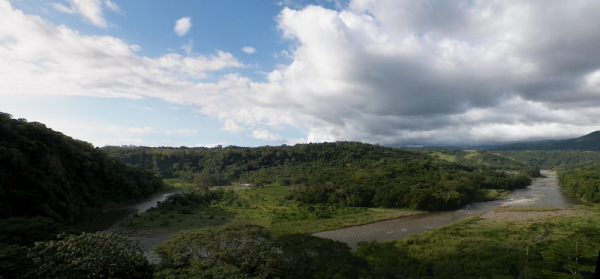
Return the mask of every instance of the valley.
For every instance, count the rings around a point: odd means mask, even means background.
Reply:
[[[211,148],[137,147],[133,146],[94,148],[48,129],[44,125],[3,117],[2,150],[2,194],[0,244],[1,275],[10,274],[17,278],[36,278],[50,271],[79,276],[76,258],[92,259],[86,247],[92,247],[100,241],[111,245],[93,253],[102,257],[103,272],[116,272],[108,255],[121,255],[121,261],[135,266],[135,278],[175,278],[203,274],[275,278],[339,277],[344,278],[458,278],[488,274],[510,278],[547,278],[576,273],[581,279],[592,275],[598,250],[600,214],[598,182],[600,178],[600,153],[584,150],[504,151],[438,149],[406,150],[353,142],[341,142],[253,148],[231,146]],[[35,207],[24,207],[25,196],[28,202],[40,201]],[[46,261],[56,261],[62,264],[44,265]],[[54,249],[67,249],[71,255]]]

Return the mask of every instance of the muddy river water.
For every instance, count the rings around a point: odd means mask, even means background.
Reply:
[[[88,232],[94,232],[108,229],[120,220],[129,215],[138,212],[140,213],[145,211],[152,207],[156,206],[158,201],[164,201],[169,196],[180,191],[170,191],[172,192],[157,193],[142,201],[124,205],[109,207],[101,209],[97,209],[89,211],[78,219],[73,226],[76,229]]]
[[[500,200],[468,204],[459,210],[427,213],[358,226],[316,233],[312,235],[344,242],[354,249],[360,241],[381,241],[401,239],[411,234],[419,233],[441,227],[466,218],[480,215],[492,209],[502,206],[545,206],[567,208],[580,203],[577,199],[570,198],[562,193],[558,185],[557,176],[553,171],[541,171],[545,178],[540,178],[533,181],[532,185],[522,189],[515,190],[508,194],[504,200]],[[137,212],[143,212],[156,205],[157,201],[162,201],[175,192],[168,192],[155,195],[141,202],[90,212],[78,221],[75,227],[81,230],[90,232],[108,229],[118,221],[130,214]]]
[[[419,233],[441,227],[466,218],[480,215],[492,209],[502,206],[522,206],[535,207],[546,206],[562,208],[567,208],[580,203],[577,199],[571,198],[563,194],[558,185],[557,176],[554,172],[548,171],[541,171],[545,178],[535,179],[531,185],[525,188],[515,190],[508,194],[504,200],[500,200],[468,204],[461,209],[452,211],[426,213],[417,215],[352,227],[316,233],[312,235],[320,237],[327,238],[347,243],[351,248],[356,249],[358,243],[362,241],[369,241],[374,240],[378,241],[395,240],[401,239],[411,234]]]

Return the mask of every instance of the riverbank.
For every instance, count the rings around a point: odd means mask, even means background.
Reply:
[[[293,200],[287,199],[290,189],[284,186],[269,186],[251,190],[244,190],[226,193],[226,198],[212,201],[208,204],[194,204],[191,200],[181,201],[167,208],[152,209],[145,213],[129,217],[122,220],[112,229],[137,239],[141,242],[141,246],[146,250],[158,243],[165,241],[172,235],[184,230],[208,228],[230,224],[251,224],[263,226],[271,231],[275,235],[298,233],[311,233],[345,227],[360,225],[424,213],[421,211],[402,209],[339,207],[335,206],[305,206]]]
[[[347,243],[353,248],[357,247],[358,242],[374,240],[381,241],[401,239],[409,235],[417,234],[454,223],[465,218],[480,216],[491,219],[500,219],[521,218],[525,220],[542,216],[567,215],[572,213],[558,213],[553,210],[538,210],[542,208],[558,208],[572,206],[572,202],[562,195],[558,187],[556,173],[544,171],[546,177],[534,180],[533,184],[524,189],[516,190],[508,194],[504,200],[500,200],[470,204],[459,210],[427,213],[407,210],[371,208],[351,208],[325,209],[331,216],[324,218],[317,217],[316,212],[310,212],[285,198],[289,189],[285,187],[273,186],[245,191],[236,191],[231,200],[181,214],[177,212],[164,213],[156,210],[137,217],[124,219],[115,230],[139,240],[143,249],[147,251],[153,246],[168,240],[170,236],[182,230],[212,227],[232,223],[250,223],[266,227],[275,234],[296,233],[311,233],[315,236],[333,239]],[[525,206],[538,208],[530,213],[525,210],[510,212],[496,212],[491,209]]]
[[[505,199],[486,202],[472,203],[458,210],[442,212],[433,212],[364,225],[321,232],[312,235],[331,239],[347,243],[351,248],[356,249],[361,241],[386,241],[402,239],[411,235],[418,234],[449,225],[458,221],[472,217],[485,216],[490,219],[492,218],[510,220],[531,220],[531,218],[546,216],[568,216],[572,211],[558,212],[552,210],[542,211],[538,208],[554,208],[558,209],[567,208],[580,203],[578,200],[565,196],[558,185],[558,178],[555,172],[546,170],[542,171],[544,177],[535,179],[531,185],[523,189],[517,189],[506,195]],[[505,208],[512,207],[525,209],[530,207],[530,210],[500,211],[492,210],[500,207]]]

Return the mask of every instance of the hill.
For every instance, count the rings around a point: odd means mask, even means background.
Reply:
[[[581,137],[570,139],[554,141],[546,141],[527,143],[518,143],[501,146],[494,148],[494,150],[506,151],[511,150],[579,150],[596,151],[600,151],[600,131],[596,131]]]
[[[528,167],[495,154],[468,153],[461,156],[470,158],[458,162],[432,156],[427,152],[415,150],[405,150],[355,142],[335,142],[312,144],[298,144],[294,146],[262,147],[251,148],[231,146],[223,148],[158,148],[127,146],[123,147],[104,147],[107,152],[122,162],[149,170],[173,183],[193,188],[197,188],[234,183],[246,183],[256,186],[266,185],[289,186],[292,192],[288,198],[308,204],[324,204],[356,207],[395,207],[430,210],[439,210],[459,207],[469,202],[480,200],[488,189],[511,189],[528,185],[531,181],[525,176],[529,171]]]
[[[124,202],[136,200],[149,196],[164,184],[150,173],[140,169],[122,164],[101,150],[86,142],[76,140],[48,128],[43,124],[35,122],[28,122],[24,119],[13,119],[11,115],[0,112],[0,218],[41,216],[50,218],[61,223],[67,223],[91,207],[98,207],[110,202]]]

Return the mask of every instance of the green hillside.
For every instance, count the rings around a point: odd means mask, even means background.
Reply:
[[[600,151],[600,131],[596,131],[581,137],[570,139],[555,141],[547,141],[531,143],[519,143],[506,145],[494,148],[497,150],[577,150]]]
[[[485,164],[471,162],[457,163],[435,157],[426,152],[400,149],[354,142],[337,142],[333,143],[303,144],[288,146],[247,148],[243,147],[191,148],[107,147],[103,149],[122,162],[146,169],[165,179],[194,188],[235,183],[247,183],[257,187],[264,185],[289,186],[291,191],[289,198],[308,204],[323,204],[365,207],[391,207],[433,210],[456,208],[470,202],[480,200],[487,189],[512,189],[528,185],[531,180],[525,176],[530,170],[524,165],[491,153],[477,156],[485,159]]]
[[[151,174],[140,169],[122,164],[99,149],[86,142],[76,140],[48,128],[43,124],[22,119],[13,119],[11,115],[0,112],[0,218],[45,216],[62,223],[70,222],[88,208],[101,206],[109,202],[124,202],[136,200],[149,196],[162,186],[162,182]]]

